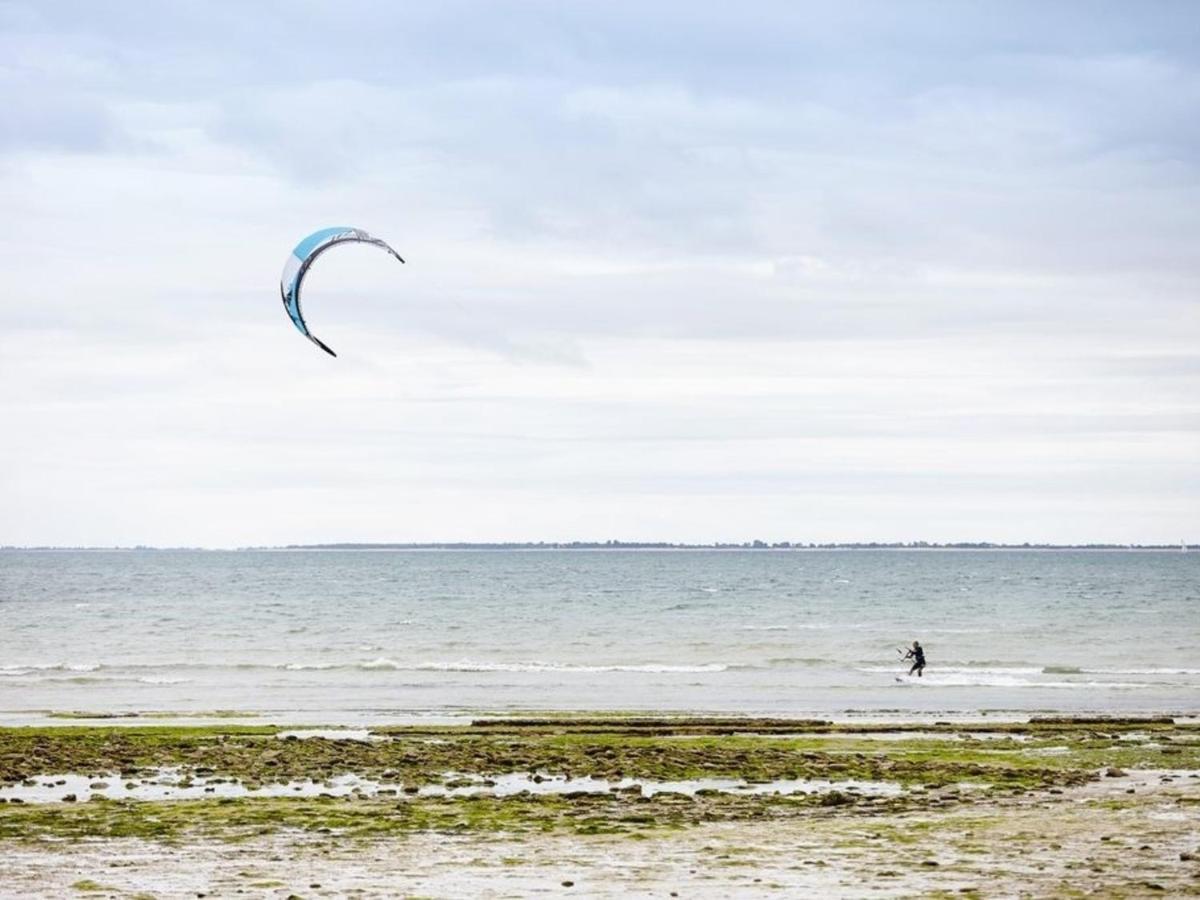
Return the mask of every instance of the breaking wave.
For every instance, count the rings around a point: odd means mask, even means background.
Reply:
[[[435,661],[410,664],[403,664],[387,658],[382,657],[359,664],[358,668],[371,670],[462,672],[626,672],[661,673],[676,672],[687,673],[720,672],[731,668],[725,664],[710,664],[682,665],[653,663],[643,664],[615,664],[607,665],[558,663],[537,661],[519,662],[495,662],[466,660],[442,662]]]

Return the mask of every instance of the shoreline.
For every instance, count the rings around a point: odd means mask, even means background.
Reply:
[[[1162,719],[1181,725],[1200,725],[1200,710],[1008,710],[873,710],[787,714],[761,712],[739,713],[717,710],[681,710],[659,709],[588,710],[523,708],[499,710],[416,710],[385,712],[378,710],[247,710],[231,709],[167,710],[0,710],[0,730],[81,726],[97,728],[263,726],[285,729],[295,728],[376,729],[470,726],[481,721],[514,727],[529,722],[564,724],[574,720],[658,720],[680,726],[718,720],[739,728],[754,728],[765,722],[779,722],[784,729],[801,724],[830,731],[925,730],[927,726],[913,723],[936,723],[937,727],[980,726],[1017,726],[1041,720],[1120,722]]]
[[[513,543],[440,543],[362,544],[261,545],[230,547],[206,547],[196,546],[162,547],[145,545],[129,546],[0,546],[0,553],[107,552],[137,553],[180,552],[213,553],[300,552],[623,552],[718,552],[722,553],[805,552],[1005,552],[1185,553],[1200,551],[1200,544],[1082,544],[922,543],[916,544],[894,543],[772,544],[757,546],[746,544],[668,544],[628,542],[610,545],[581,542]]]

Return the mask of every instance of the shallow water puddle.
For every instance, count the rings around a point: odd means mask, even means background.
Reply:
[[[804,779],[782,779],[759,783],[749,783],[741,779],[707,778],[672,781],[661,781],[627,778],[616,781],[586,777],[574,778],[523,773],[512,773],[485,779],[471,778],[473,784],[452,786],[432,785],[422,787],[418,794],[429,796],[509,796],[527,791],[532,794],[551,794],[627,792],[649,797],[661,793],[673,793],[693,796],[705,791],[746,795],[771,794],[807,794],[840,791],[868,796],[892,796],[900,794],[903,789],[898,783],[875,781]]]
[[[177,769],[163,769],[150,778],[123,780],[115,775],[98,778],[74,774],[40,776],[22,784],[0,788],[0,801],[38,804],[106,799],[151,801],[221,798],[351,796],[371,797],[386,796],[453,797],[484,796],[503,797],[526,793],[534,795],[629,793],[649,797],[666,792],[694,796],[704,791],[745,795],[778,794],[789,795],[826,793],[837,791],[864,796],[896,796],[904,791],[898,783],[878,781],[785,779],[753,784],[739,779],[708,778],[676,781],[657,781],[626,778],[616,781],[593,778],[570,778],[532,773],[513,773],[487,778],[448,772],[441,783],[406,787],[402,783],[382,782],[348,773],[323,782],[307,779],[250,787],[239,781],[188,777]]]

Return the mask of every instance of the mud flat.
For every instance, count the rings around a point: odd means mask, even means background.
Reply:
[[[272,726],[11,728],[0,730],[0,896],[192,897],[203,896],[515,896],[544,895],[920,897],[1200,896],[1200,727],[1159,718],[905,724],[879,729],[809,721],[561,716],[532,720],[487,720],[460,727],[299,730]]]

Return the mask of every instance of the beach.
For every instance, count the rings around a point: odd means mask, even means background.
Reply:
[[[1200,887],[1200,725],[1159,719],[1056,719],[1019,723],[849,725],[808,721],[557,716],[538,720],[482,720],[467,726],[303,730],[261,726],[8,728],[0,732],[0,894],[7,896],[217,897],[426,896],[817,896],[840,897],[1195,896]]]

